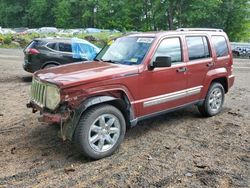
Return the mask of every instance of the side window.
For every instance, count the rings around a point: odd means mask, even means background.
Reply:
[[[54,50],[58,50],[56,48],[56,43],[49,43],[48,42],[47,47]]]
[[[170,56],[173,63],[176,62],[181,62],[182,60],[182,53],[180,39],[178,38],[167,38],[169,39],[164,39],[160,44],[157,49],[154,55],[154,59],[159,56]]]
[[[212,36],[212,41],[214,45],[216,51],[217,57],[221,57],[226,56],[229,54],[229,51],[226,40],[223,36]]]
[[[59,51],[66,52],[72,52],[72,48],[71,44],[65,43],[59,43]]]
[[[189,60],[193,60],[207,58],[211,56],[209,50],[208,45],[208,41],[206,37],[204,36],[189,36],[191,37],[186,37],[187,44],[188,48]]]

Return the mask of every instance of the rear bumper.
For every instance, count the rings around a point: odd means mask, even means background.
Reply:
[[[27,60],[24,60],[23,65],[22,65],[24,70],[28,72],[33,73],[41,68],[40,67],[40,66],[35,65],[35,63],[28,62]]]
[[[231,88],[233,85],[235,80],[235,76],[234,75],[230,75],[229,77],[228,75],[228,88]]]

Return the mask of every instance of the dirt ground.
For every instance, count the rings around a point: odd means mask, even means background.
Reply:
[[[31,110],[26,108],[31,80],[31,74],[22,71],[22,63],[23,55],[21,50],[8,50],[0,49],[0,187],[125,187],[246,187],[250,187],[250,83],[250,60],[235,60],[234,71],[237,78],[234,86],[226,98],[223,112],[216,117],[208,118],[202,118],[195,107],[188,108],[143,122],[127,131],[125,139],[118,151],[110,157],[96,161],[90,161],[79,154],[71,143],[61,141],[57,136],[58,127],[39,123],[36,114],[32,114]]]

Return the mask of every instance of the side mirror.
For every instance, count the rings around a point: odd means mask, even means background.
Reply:
[[[155,61],[151,63],[153,64],[150,65],[150,69],[153,70],[153,69],[159,67],[157,68],[166,67],[171,67],[171,62],[172,64],[171,59],[171,57],[169,56],[160,56],[156,57]]]

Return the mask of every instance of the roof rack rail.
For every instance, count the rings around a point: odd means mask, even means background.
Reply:
[[[219,32],[223,32],[223,30],[222,29],[208,28],[178,28],[177,31],[210,31]]]

